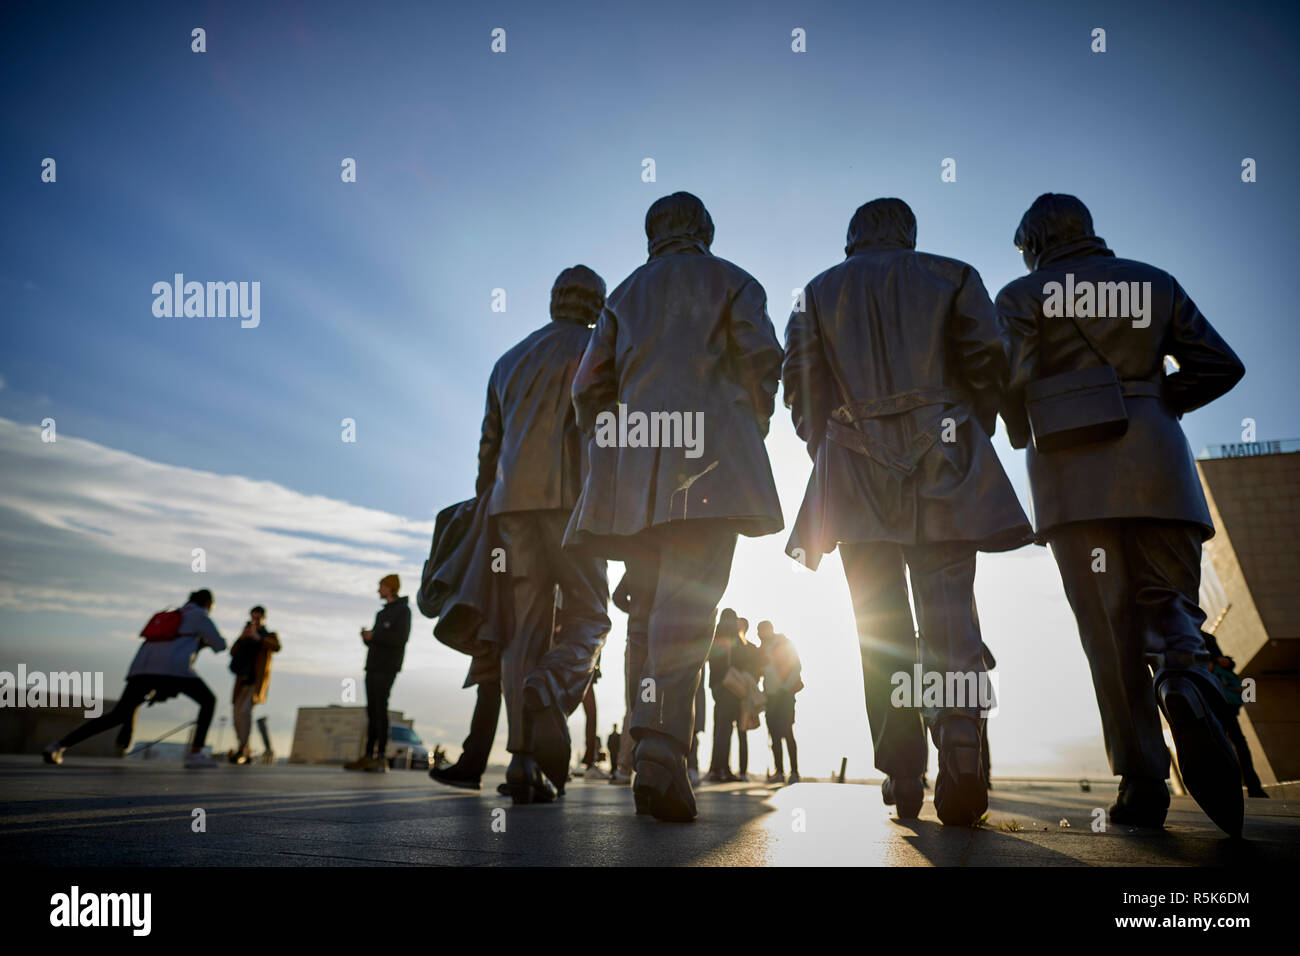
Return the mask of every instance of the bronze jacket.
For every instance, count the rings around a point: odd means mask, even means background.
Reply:
[[[1179,418],[1229,391],[1244,374],[1244,366],[1171,275],[1145,263],[1117,258],[1100,237],[1086,237],[1062,243],[1041,253],[1035,271],[1006,285],[997,297],[997,309],[1011,336],[1012,371],[1002,415],[1013,447],[1026,448],[1035,529],[1041,535],[1066,522],[1113,518],[1149,518],[1184,521],[1200,525],[1205,538],[1213,535],[1213,524]],[[1044,317],[1045,285],[1055,281],[1065,285],[1068,272],[1076,289],[1081,282],[1150,282],[1150,300],[1140,328],[1129,318],[1080,317],[1076,320],[1124,381],[1155,383],[1159,395],[1125,395],[1129,426],[1123,437],[1049,453],[1034,451],[1024,404],[1025,387],[1032,381],[1064,372],[1102,364],[1067,317]],[[1164,372],[1164,355],[1173,356],[1181,368],[1170,376]]]
[[[579,495],[584,467],[584,450],[570,397],[570,388],[581,357],[592,333],[585,323],[557,317],[519,342],[498,360],[489,379],[478,459],[477,495],[488,494],[487,511],[489,515],[519,511],[572,509]]]
[[[1007,370],[1007,355],[996,314],[976,270],[961,261],[914,251],[916,222],[904,202],[887,200],[873,203],[874,215],[854,217],[844,262],[815,277],[804,289],[804,311],[793,311],[786,330],[786,352],[782,371],[785,402],[815,464],[786,551],[811,569],[840,542],[891,542],[903,545],[965,540],[987,551],[1015,549],[1031,539],[1029,524],[989,440]]]
[[[764,443],[778,385],[781,348],[767,313],[765,292],[752,275],[714,254],[684,226],[678,235],[651,236],[652,256],[609,295],[573,382],[573,400],[580,426],[588,437],[589,473],[566,534],[566,545],[591,545],[600,554],[619,559],[633,547],[632,537],[672,521],[725,521],[730,531],[751,536],[774,533],[783,527],[782,514]],[[620,401],[627,416],[678,413],[684,427],[689,415],[694,448],[670,440],[686,434],[666,417],[659,417],[657,448],[647,431],[638,445],[630,426],[626,440],[617,425]]]
[[[494,573],[493,549],[499,545],[487,513],[487,498],[482,496],[444,508],[437,516],[430,555],[424,566],[417,602],[422,614],[438,619],[433,631],[435,638],[445,645],[473,658],[464,687],[499,679],[499,650],[510,637],[509,612],[505,605],[509,583],[505,574]]]

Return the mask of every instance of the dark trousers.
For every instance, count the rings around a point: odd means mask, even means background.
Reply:
[[[770,738],[774,759],[774,766],[777,773],[784,773],[783,746],[783,740],[789,755],[791,772],[798,773],[798,753],[797,746],[793,733],[792,727],[787,727],[779,734],[773,733]]]
[[[192,748],[201,749],[204,745],[215,707],[215,696],[199,677],[183,678],[158,675],[138,675],[129,677],[120,699],[113,710],[86,722],[62,739],[62,746],[70,747],[90,737],[120,725],[118,743],[124,745],[129,743],[136,711],[152,691],[160,699],[167,699],[179,693],[188,696],[198,704],[200,709],[191,743]]]
[[[641,552],[631,563],[644,573],[648,592],[647,599],[634,602],[632,615],[642,619],[629,627],[629,640],[634,629],[647,635],[645,661],[635,688],[631,735],[638,740],[650,731],[670,736],[684,755],[689,751],[696,724],[695,708],[697,692],[712,641],[718,604],[728,584],[737,535],[727,522],[681,521],[643,531],[637,543]]]
[[[921,671],[970,675],[977,688],[985,673],[979,623],[972,594],[977,555],[973,546],[961,542],[908,546],[876,542],[872,543],[841,543],[839,549],[854,607],[868,717],[872,735],[876,769],[890,776],[919,777],[925,772],[927,753],[924,725],[928,721],[933,733],[944,719],[961,714],[979,719],[979,701],[944,700],[944,706],[924,711],[912,705],[912,696],[908,694],[903,706],[894,707],[891,696],[898,685],[893,675],[907,674],[906,687],[912,687],[918,656],[916,634],[920,634]],[[914,626],[904,573],[909,570],[918,618]]]
[[[732,731],[734,725],[738,724],[740,717],[740,701],[731,693],[720,687],[715,693],[714,704],[714,730],[710,772],[726,773],[729,769]],[[747,770],[747,752],[742,743],[741,762],[741,773]],[[742,742],[745,736],[741,733]]]
[[[793,733],[794,695],[774,691],[767,694],[767,726],[774,759],[774,765],[776,773],[784,773],[783,742],[789,754],[792,772],[798,773],[797,745]]]
[[[1049,540],[1089,663],[1100,713],[1104,742],[1113,774],[1159,780],[1169,775],[1169,754],[1165,744],[1153,686],[1152,669],[1201,671],[1208,660],[1200,630],[1206,616],[1198,605],[1202,530],[1191,523],[1130,519],[1070,523],[1050,531]],[[1204,689],[1220,698],[1211,705],[1223,705],[1217,683],[1208,672],[1193,674]]]
[[[1249,746],[1240,727],[1239,718],[1223,721],[1225,731],[1235,750],[1241,767],[1243,782],[1249,791],[1254,792],[1262,789],[1262,784],[1253,766],[1253,760],[1250,753]]]
[[[557,510],[498,514],[495,523],[505,550],[513,614],[513,632],[502,654],[501,669],[508,724],[508,750],[512,753],[529,753],[532,749],[524,718],[523,695],[525,684],[535,685],[569,717],[583,700],[611,625],[608,614],[609,591],[604,558],[566,551],[561,547],[569,512]],[[563,604],[563,625],[558,635],[554,631],[555,588],[558,584]]]
[[[624,680],[625,698],[624,733],[620,739],[620,754],[610,756],[620,770],[629,774],[634,770],[632,762],[634,740],[630,729],[639,683],[644,670],[647,653],[649,612],[652,601],[657,569],[654,562],[644,563],[629,559],[625,563],[626,575],[630,583],[631,605],[628,614],[627,637],[624,662]]]
[[[499,719],[502,692],[500,682],[480,682],[477,686],[477,697],[467,738],[463,742],[462,753],[457,762],[458,768],[466,774],[481,777],[487,766]]]
[[[397,676],[395,672],[373,671],[366,671],[365,678],[367,716],[368,722],[366,750],[364,755],[381,757],[385,754],[389,733],[388,703],[393,684]]]

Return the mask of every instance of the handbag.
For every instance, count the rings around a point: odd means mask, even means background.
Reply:
[[[742,700],[746,698],[748,693],[748,683],[745,674],[732,665],[727,671],[722,682],[723,688],[735,697]]]
[[[1025,406],[1035,450],[1048,453],[1071,448],[1084,444],[1118,438],[1128,431],[1128,415],[1124,400],[1124,388],[1117,371],[1073,318],[1069,315],[1070,322],[1101,364],[1039,379],[1028,384],[1025,391]]]

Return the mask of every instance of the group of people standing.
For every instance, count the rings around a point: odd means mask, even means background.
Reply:
[[[216,696],[193,668],[195,658],[206,647],[219,654],[228,646],[209,615],[214,604],[213,592],[205,588],[191,593],[182,608],[158,613],[141,635],[144,639],[129,666],[126,685],[114,709],[82,724],[70,733],[46,746],[42,754],[46,764],[61,764],[66,749],[100,733],[117,728],[116,749],[119,756],[128,755],[138,707],[162,702],[183,694],[200,706],[183,765],[191,770],[217,767],[217,761],[204,753],[206,738],[215,710]],[[227,755],[229,762],[244,765],[251,763],[250,740],[254,705],[266,703],[269,689],[272,655],[282,650],[279,635],[266,629],[266,608],[258,604],[251,609],[240,636],[230,648],[230,669],[234,677],[232,696],[236,745]],[[263,720],[258,723],[268,759],[273,759],[271,743]]]
[[[771,621],[760,621],[757,627],[758,646],[747,641],[749,620],[738,617],[730,607],[721,611],[708,658],[708,684],[714,700],[714,728],[711,765],[706,779],[711,782],[748,781],[748,732],[759,727],[759,712],[765,713],[775,769],[767,778],[768,783],[799,783],[797,746],[793,734],[795,696],[803,687],[800,661],[792,642],[783,634],[776,634]],[[738,741],[738,774],[730,771],[731,734],[734,726]],[[691,784],[697,784],[696,759],[697,744],[693,744],[688,766]],[[785,755],[790,761],[790,778],[785,776]],[[703,715],[697,700],[697,720]]]
[[[991,299],[969,263],[916,251],[917,220],[901,199],[877,199],[860,207],[850,219],[844,260],[811,280],[799,295],[781,347],[766,311],[766,294],[752,275],[711,253],[714,223],[700,199],[681,191],[656,201],[645,216],[649,258],[606,297],[605,282],[585,265],[565,269],[552,287],[551,322],[508,351],[492,370],[480,444],[477,496],[443,513],[464,548],[435,549],[429,564],[457,624],[434,633],[476,656],[474,670],[500,681],[510,727],[508,789],[517,802],[552,799],[568,767],[567,719],[584,695],[609,628],[606,559],[623,561],[628,571],[614,598],[629,613],[627,691],[636,809],[667,821],[688,821],[697,815],[690,763],[697,744],[704,666],[715,694],[715,774],[725,775],[730,729],[744,718],[738,695],[722,696],[727,671],[747,668],[734,613],[715,621],[739,535],[768,536],[785,526],[764,444],[779,384],[814,467],[785,552],[811,569],[838,547],[853,603],[876,766],[886,775],[883,796],[905,818],[922,809],[928,731],[940,753],[933,803],[944,824],[972,825],[988,808],[981,701],[976,694],[921,707],[891,701],[892,677],[914,669],[978,681],[987,661],[973,595],[976,555],[1045,542],[1052,547],[1092,670],[1108,754],[1121,785],[1110,815],[1116,823],[1162,826],[1168,803],[1169,758],[1157,713],[1168,719],[1187,788],[1216,823],[1234,835],[1242,828],[1241,770],[1222,726],[1231,715],[1209,665],[1197,600],[1201,544],[1214,530],[1179,418],[1230,390],[1245,368],[1172,276],[1149,265],[1117,257],[1094,232],[1090,213],[1076,197],[1046,193],[1025,212],[1013,239],[1030,271]],[[1036,527],[1031,527],[990,442],[1001,415],[1013,447],[1026,448]],[[486,560],[458,557],[439,578],[447,554],[490,547],[504,555],[503,587],[484,585]],[[701,422],[696,444],[679,441],[682,420]],[[1082,296],[1059,309],[1062,288]]]

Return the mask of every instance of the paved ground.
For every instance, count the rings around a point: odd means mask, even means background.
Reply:
[[[175,762],[142,763],[70,756],[62,767],[46,767],[36,757],[0,756],[0,861],[52,865],[647,865],[1136,866],[1293,864],[1300,846],[1300,806],[1283,798],[1248,800],[1245,841],[1229,841],[1186,797],[1175,797],[1165,831],[1116,828],[1094,833],[1092,811],[1113,801],[1114,784],[1095,784],[1087,794],[1074,785],[995,781],[987,826],[973,830],[940,826],[928,799],[919,822],[892,821],[875,784],[804,783],[783,788],[741,784],[707,786],[699,792],[700,819],[692,825],[667,825],[633,814],[630,789],[575,779],[559,804],[512,808],[508,797],[440,788],[418,770],[381,775],[346,773],[335,767],[274,766],[188,771]],[[207,832],[195,832],[196,809],[202,809]]]

